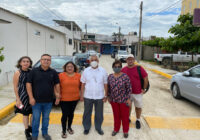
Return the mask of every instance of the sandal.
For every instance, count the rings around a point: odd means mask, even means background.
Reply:
[[[67,132],[68,130],[69,134],[73,135],[71,134],[74,134],[74,131],[70,128],[67,129]]]
[[[61,138],[62,137],[63,138],[67,138],[67,136],[66,132],[62,132]]]

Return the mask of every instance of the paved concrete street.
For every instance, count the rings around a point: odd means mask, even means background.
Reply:
[[[134,125],[135,117],[135,111],[132,112],[132,122],[130,126],[129,137],[128,139],[135,140],[200,140],[200,107],[197,105],[185,99],[177,100],[173,98],[169,89],[170,83],[170,79],[165,78],[153,72],[148,71],[150,83],[150,89],[148,93],[144,95],[144,105],[142,117],[141,121],[142,123],[142,127],[140,130],[136,130]],[[89,134],[86,137],[83,133],[82,121],[83,107],[83,102],[79,102],[75,112],[74,124],[72,127],[76,133],[73,135],[68,135],[67,139],[79,140],[86,139],[90,140],[113,139],[123,139],[122,129],[121,128],[120,133],[113,137],[111,135],[113,128],[113,122],[112,111],[111,107],[109,103],[104,103],[104,120],[103,129],[105,134],[102,136],[98,135],[93,126]],[[0,139],[5,140],[25,140],[23,125],[21,119],[21,115],[18,115],[15,117],[5,125],[0,125]],[[53,107],[52,112],[50,120],[49,133],[54,140],[62,139],[61,136],[61,127],[60,122],[61,112],[59,107]],[[106,69],[109,74],[113,72],[111,66],[114,60],[109,55],[105,55],[100,58],[100,65]],[[175,71],[163,69],[159,67],[146,62],[141,62],[142,65],[149,68],[155,68],[166,73],[170,74],[174,74],[177,72]],[[5,99],[7,103],[11,102],[15,99],[13,97],[14,93],[10,94],[10,91],[9,96],[11,95],[11,99]],[[5,94],[2,95],[2,89],[0,91],[1,96],[5,96]],[[11,90],[11,85],[7,88]],[[40,132],[40,139],[42,139]],[[2,103],[0,101],[0,106]]]

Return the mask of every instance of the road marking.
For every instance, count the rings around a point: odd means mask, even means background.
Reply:
[[[200,130],[200,118],[192,118],[176,117],[168,118],[152,116],[145,116],[144,118],[149,126],[150,128],[167,129],[178,129],[195,130]]]
[[[144,116],[144,118],[150,128],[165,129],[176,129],[195,130],[200,130],[200,118],[190,118],[176,117],[164,118],[166,117],[148,116]],[[51,113],[50,116],[50,124],[61,124],[61,113]],[[103,126],[113,126],[113,115],[111,114],[106,114],[105,113],[104,118]],[[74,118],[73,123],[75,125],[82,125],[82,114],[74,114]],[[18,115],[20,114],[16,115],[10,122],[15,123],[22,123],[22,115]],[[135,118],[132,117],[132,122],[130,125],[131,128],[135,128],[135,125],[132,123],[135,122]],[[92,124],[94,124],[94,115],[92,115]]]
[[[62,113],[52,113],[54,112],[50,113],[50,122],[48,123],[53,124],[61,124],[61,117]],[[104,117],[103,126],[114,126],[113,119],[113,115],[111,114],[104,114]],[[80,114],[74,114],[74,118],[73,123],[75,125],[82,125],[82,116],[84,115]],[[23,121],[22,115],[20,114],[16,115],[13,119],[12,118],[10,122],[15,123],[22,123]],[[93,123],[94,121],[94,115],[92,115],[92,124],[95,124]],[[131,122],[130,127],[134,128],[132,127],[134,127],[136,126],[132,123]],[[132,117],[132,122],[135,122],[135,118]]]

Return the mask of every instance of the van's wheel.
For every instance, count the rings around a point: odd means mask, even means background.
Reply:
[[[170,59],[169,58],[165,58],[162,60],[162,64],[165,66],[170,65]]]
[[[172,88],[172,94],[174,98],[179,99],[181,98],[180,90],[178,85],[175,83]]]

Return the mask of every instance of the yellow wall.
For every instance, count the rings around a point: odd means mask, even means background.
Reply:
[[[188,13],[193,14],[195,8],[200,8],[200,0],[182,0],[182,3],[181,14],[187,14]]]

